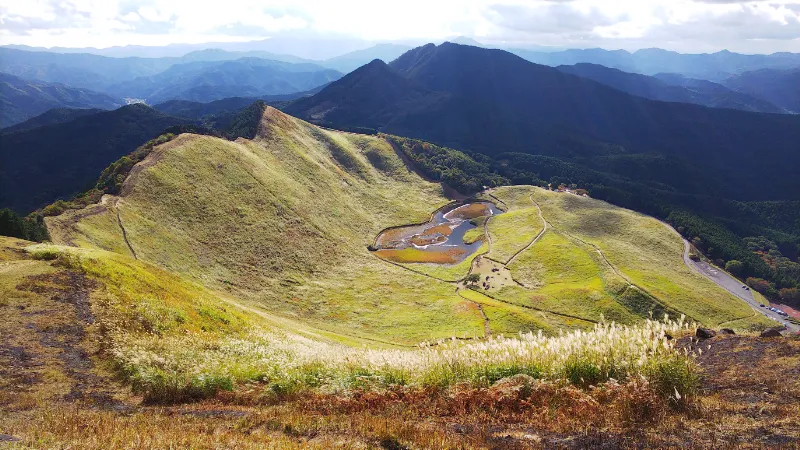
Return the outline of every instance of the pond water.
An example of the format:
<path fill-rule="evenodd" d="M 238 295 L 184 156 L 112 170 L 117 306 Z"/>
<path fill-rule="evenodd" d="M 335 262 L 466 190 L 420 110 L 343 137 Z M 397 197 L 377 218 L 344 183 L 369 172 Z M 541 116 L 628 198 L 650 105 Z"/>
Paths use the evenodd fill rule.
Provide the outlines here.
<path fill-rule="evenodd" d="M 403 263 L 421 263 L 458 264 L 476 252 L 482 246 L 482 239 L 468 244 L 464 239 L 465 233 L 478 227 L 470 221 L 479 217 L 490 216 L 502 213 L 494 204 L 487 202 L 474 202 L 466 204 L 450 206 L 437 211 L 429 222 L 421 225 L 412 225 L 394 228 L 382 232 L 376 240 L 375 251 L 380 258 Z"/>

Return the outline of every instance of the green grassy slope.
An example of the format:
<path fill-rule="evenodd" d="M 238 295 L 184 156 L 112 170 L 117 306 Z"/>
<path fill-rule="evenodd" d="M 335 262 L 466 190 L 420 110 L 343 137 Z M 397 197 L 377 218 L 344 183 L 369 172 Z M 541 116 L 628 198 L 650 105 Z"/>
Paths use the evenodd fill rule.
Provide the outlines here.
<path fill-rule="evenodd" d="M 544 226 L 530 197 L 530 188 L 525 186 L 505 187 L 502 191 L 501 205 L 509 208 L 507 212 L 491 219 L 488 224 L 488 230 L 493 244 L 490 252 L 487 256 L 492 259 L 504 263 L 508 261 L 518 252 L 530 243 L 542 230 Z"/>
<path fill-rule="evenodd" d="M 336 333 L 410 344 L 428 339 L 482 334 L 482 317 L 465 306 L 452 287 L 379 260 L 366 249 L 382 227 L 425 220 L 432 210 L 448 202 L 438 184 L 426 182 L 405 167 L 389 144 L 382 139 L 323 130 L 269 108 L 265 114 L 257 139 L 231 142 L 204 136 L 184 135 L 159 148 L 130 175 L 119 198 L 110 198 L 91 215 L 84 211 L 47 219 L 55 241 L 131 254 L 122 237 L 119 221 L 124 225 L 128 241 L 138 257 L 283 316 L 293 318 Z"/>
<path fill-rule="evenodd" d="M 767 322 L 748 306 L 685 266 L 682 259 L 683 243 L 679 237 L 655 219 L 596 200 L 566 193 L 558 193 L 535 187 L 517 186 L 493 189 L 488 195 L 506 207 L 509 211 L 490 220 L 488 227 L 493 242 L 489 257 L 504 264 L 511 272 L 514 282 L 491 286 L 485 294 L 497 301 L 537 311 L 545 311 L 585 322 L 608 320 L 631 324 L 645 317 L 684 314 L 695 321 L 712 326 L 723 324 L 745 329 L 767 326 Z"/>

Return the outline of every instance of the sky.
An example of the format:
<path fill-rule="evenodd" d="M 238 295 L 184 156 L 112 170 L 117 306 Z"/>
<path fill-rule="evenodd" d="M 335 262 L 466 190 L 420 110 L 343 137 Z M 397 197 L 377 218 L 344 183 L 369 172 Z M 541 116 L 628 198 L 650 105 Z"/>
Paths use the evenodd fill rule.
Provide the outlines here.
<path fill-rule="evenodd" d="M 128 45 L 162 45 L 174 43 L 232 42 L 262 39 L 289 34 L 293 36 L 344 36 L 372 42 L 399 41 L 414 43 L 442 40 L 455 36 L 468 36 L 490 46 L 526 48 L 534 47 L 635 49 L 658 47 L 686 53 L 714 52 L 725 49 L 745 53 L 800 52 L 800 0 L 743 1 L 739 0 L 329 0 L 237 0 L 211 1 L 183 0 L 0 0 L 0 45 L 19 44 L 46 47 L 104 47 Z"/>

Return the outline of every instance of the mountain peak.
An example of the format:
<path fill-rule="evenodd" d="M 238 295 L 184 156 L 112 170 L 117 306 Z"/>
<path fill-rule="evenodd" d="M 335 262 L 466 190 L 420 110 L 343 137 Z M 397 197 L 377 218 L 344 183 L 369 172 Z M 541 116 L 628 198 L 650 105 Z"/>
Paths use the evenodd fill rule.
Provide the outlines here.
<path fill-rule="evenodd" d="M 383 67 L 388 68 L 388 65 L 383 60 L 376 58 L 371 61 L 364 66 L 365 67 L 376 68 Z"/>

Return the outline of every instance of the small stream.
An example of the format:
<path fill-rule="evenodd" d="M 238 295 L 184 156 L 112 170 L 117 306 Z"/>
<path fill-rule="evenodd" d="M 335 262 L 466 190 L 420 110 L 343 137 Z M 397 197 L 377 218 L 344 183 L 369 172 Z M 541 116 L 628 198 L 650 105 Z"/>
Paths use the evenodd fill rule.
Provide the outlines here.
<path fill-rule="evenodd" d="M 389 229 L 381 233 L 376 240 L 375 251 L 378 256 L 391 261 L 405 263 L 417 263 L 458 264 L 476 252 L 482 245 L 481 238 L 472 243 L 465 243 L 464 238 L 465 234 L 479 225 L 472 224 L 472 219 L 503 213 L 491 202 L 475 202 L 460 205 L 454 205 L 437 211 L 429 222 L 421 225 L 411 225 Z"/>

